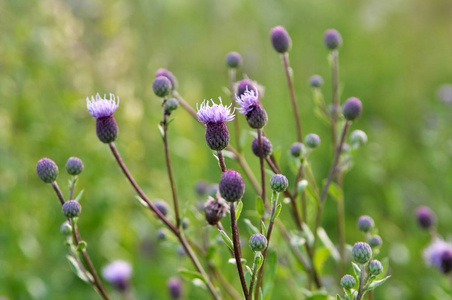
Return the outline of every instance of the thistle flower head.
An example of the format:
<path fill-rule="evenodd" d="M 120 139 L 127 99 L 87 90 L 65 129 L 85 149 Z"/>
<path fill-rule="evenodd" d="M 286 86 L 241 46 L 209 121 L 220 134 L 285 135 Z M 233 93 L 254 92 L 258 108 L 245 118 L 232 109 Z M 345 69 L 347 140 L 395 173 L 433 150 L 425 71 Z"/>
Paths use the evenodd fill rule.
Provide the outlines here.
<path fill-rule="evenodd" d="M 231 169 L 223 173 L 219 183 L 219 191 L 221 195 L 225 200 L 229 202 L 233 202 L 237 201 L 241 199 L 244 193 L 245 189 L 245 185 L 242 177 L 239 172 Z"/>
<path fill-rule="evenodd" d="M 341 286 L 346 289 L 350 289 L 354 287 L 356 285 L 356 281 L 354 277 L 352 275 L 346 274 L 348 275 L 343 276 L 341 280 Z"/>
<path fill-rule="evenodd" d="M 355 261 L 361 264 L 364 264 L 368 262 L 372 257 L 372 250 L 370 246 L 366 243 L 362 242 L 358 242 L 356 243 L 355 243 L 352 249 L 352 256 Z"/>
<path fill-rule="evenodd" d="M 171 84 L 171 89 L 174 90 L 177 88 L 178 83 L 176 78 L 173 73 L 166 69 L 162 68 L 161 68 L 156 71 L 155 76 L 156 78 L 160 76 L 163 76 L 170 80 Z"/>
<path fill-rule="evenodd" d="M 81 211 L 81 206 L 77 201 L 73 200 L 68 200 L 70 201 L 67 201 L 63 204 L 62 209 L 63 214 L 68 218 L 78 217 L 80 215 Z"/>
<path fill-rule="evenodd" d="M 116 260 L 106 266 L 102 270 L 102 274 L 106 281 L 112 284 L 117 290 L 122 291 L 127 290 L 132 272 L 132 266 L 127 262 L 120 260 Z"/>
<path fill-rule="evenodd" d="M 427 229 L 428 229 L 434 225 L 435 225 L 436 220 L 435 215 L 431 209 L 429 207 L 425 206 L 419 206 L 416 211 L 416 215 L 418 223 L 422 228 Z"/>
<path fill-rule="evenodd" d="M 182 291 L 182 283 L 180 279 L 176 277 L 172 277 L 167 281 L 167 285 L 170 296 L 173 299 L 178 299 L 181 297 Z"/>
<path fill-rule="evenodd" d="M 43 158 L 38 161 L 38 162 L 36 166 L 36 172 L 38 176 L 42 181 L 46 183 L 50 183 L 54 182 L 57 178 L 59 173 L 58 168 L 58 167 L 54 161 L 48 158 Z"/>
<path fill-rule="evenodd" d="M 292 42 L 290 37 L 288 33 L 284 27 L 280 26 L 275 26 L 271 31 L 271 41 L 274 48 L 278 53 L 284 53 L 289 51 L 292 45 Z"/>
<path fill-rule="evenodd" d="M 437 238 L 430 245 L 424 252 L 424 258 L 427 265 L 436 267 L 437 268 L 444 273 L 449 273 L 452 269 L 452 244 L 448 243 L 441 239 Z"/>
<path fill-rule="evenodd" d="M 267 246 L 267 239 L 263 234 L 257 233 L 258 234 L 254 234 L 250 237 L 249 242 L 250 247 L 254 252 L 259 251 L 263 251 Z"/>
<path fill-rule="evenodd" d="M 242 59 L 241 55 L 237 52 L 232 52 L 228 53 L 225 60 L 226 64 L 229 68 L 236 68 L 242 63 Z"/>
<path fill-rule="evenodd" d="M 262 151 L 263 157 L 267 157 L 268 156 L 272 153 L 272 144 L 270 140 L 264 136 L 262 136 Z M 260 149 L 259 140 L 258 138 L 254 138 L 252 142 L 251 147 L 253 154 L 257 156 L 258 157 L 260 157 Z"/>
<path fill-rule="evenodd" d="M 358 225 L 359 230 L 365 233 L 369 232 L 374 228 L 375 224 L 374 220 L 369 216 L 365 215 L 361 216 L 360 216 L 357 222 L 357 227 Z"/>
<path fill-rule="evenodd" d="M 245 92 L 239 97 L 236 96 L 236 100 L 239 106 L 239 112 L 245 115 L 248 115 L 255 107 L 260 105 L 258 99 L 258 94 L 257 90 L 253 90 L 253 89 L 249 90 L 246 88 Z"/>
<path fill-rule="evenodd" d="M 211 107 L 208 100 L 204 100 L 199 107 L 199 109 L 197 105 L 197 111 L 198 109 L 197 115 L 198 119 L 205 124 L 212 123 L 223 123 L 227 121 L 232 121 L 234 118 L 234 111 L 231 112 L 231 105 L 227 106 L 222 104 L 221 98 L 219 98 L 220 102 L 219 104 L 214 103 L 213 100 L 209 100 L 213 103 Z"/>
<path fill-rule="evenodd" d="M 65 166 L 68 173 L 73 176 L 78 175 L 82 172 L 84 167 L 83 163 L 81 159 L 76 157 L 70 157 L 66 163 L 66 165 Z"/>
<path fill-rule="evenodd" d="M 107 99 L 106 94 L 102 99 L 98 92 L 95 97 L 93 95 L 90 100 L 88 96 L 86 100 L 87 102 L 87 108 L 89 112 L 92 117 L 97 119 L 111 116 L 119 106 L 119 97 L 115 96 L 114 94 L 110 93 L 110 99 Z"/>

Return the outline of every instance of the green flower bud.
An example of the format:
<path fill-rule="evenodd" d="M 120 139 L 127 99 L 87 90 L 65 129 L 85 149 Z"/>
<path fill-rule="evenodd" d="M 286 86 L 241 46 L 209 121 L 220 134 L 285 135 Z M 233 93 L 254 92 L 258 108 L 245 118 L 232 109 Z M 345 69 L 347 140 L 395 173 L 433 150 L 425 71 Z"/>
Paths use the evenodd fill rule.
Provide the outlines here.
<path fill-rule="evenodd" d="M 383 272 L 383 267 L 380 261 L 376 260 L 373 260 L 369 262 L 368 267 L 368 272 L 372 275 L 378 275 Z"/>
<path fill-rule="evenodd" d="M 350 275 L 346 274 L 348 275 L 343 276 L 341 280 L 341 286 L 346 289 L 348 290 L 353 288 L 356 284 L 356 282 L 355 278 L 351 275 Z"/>
<path fill-rule="evenodd" d="M 355 261 L 361 264 L 364 264 L 368 262 L 372 257 L 372 250 L 370 246 L 366 243 L 362 242 L 356 242 L 352 249 L 352 256 Z"/>

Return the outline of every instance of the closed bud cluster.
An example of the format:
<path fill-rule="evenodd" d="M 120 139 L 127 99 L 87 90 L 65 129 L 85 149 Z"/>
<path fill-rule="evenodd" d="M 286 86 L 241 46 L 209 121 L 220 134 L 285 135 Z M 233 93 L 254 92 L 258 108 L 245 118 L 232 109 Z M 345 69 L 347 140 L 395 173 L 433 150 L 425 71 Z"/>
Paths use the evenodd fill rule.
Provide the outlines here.
<path fill-rule="evenodd" d="M 300 158 L 303 154 L 305 151 L 305 147 L 302 143 L 298 142 L 296 142 L 291 145 L 290 150 L 291 155 L 296 158 Z"/>
<path fill-rule="evenodd" d="M 352 249 L 352 256 L 355 261 L 361 264 L 365 264 L 366 263 L 371 259 L 372 255 L 372 250 L 370 246 L 366 243 L 362 242 L 356 242 Z"/>
<path fill-rule="evenodd" d="M 168 115 L 170 114 L 178 108 L 179 104 L 178 100 L 174 98 L 171 98 L 165 102 L 165 108 L 166 112 Z"/>
<path fill-rule="evenodd" d="M 263 157 L 265 157 L 269 156 L 272 152 L 272 144 L 269 139 L 264 136 L 262 136 L 262 147 Z M 258 138 L 254 138 L 251 145 L 252 150 L 253 154 L 259 157 L 260 157 L 260 153 L 259 140 Z"/>
<path fill-rule="evenodd" d="M 383 242 L 381 237 L 378 235 L 374 235 L 369 238 L 368 243 L 372 248 L 380 247 L 381 246 Z"/>
<path fill-rule="evenodd" d="M 174 90 L 177 88 L 177 80 L 173 73 L 168 70 L 162 68 L 158 70 L 157 71 L 155 75 L 156 78 L 160 76 L 164 76 L 165 77 L 169 80 L 170 80 L 171 84 L 171 89 Z"/>
<path fill-rule="evenodd" d="M 180 279 L 176 277 L 171 277 L 167 282 L 168 291 L 171 298 L 172 299 L 180 299 L 180 298 L 182 295 L 182 283 Z"/>
<path fill-rule="evenodd" d="M 214 198 L 209 196 L 208 200 L 207 201 L 204 206 L 205 217 L 208 224 L 212 225 L 216 225 L 226 214 L 228 210 L 228 206 L 226 202 L 223 198 L 219 197 Z"/>
<path fill-rule="evenodd" d="M 367 143 L 368 139 L 366 134 L 364 131 L 360 130 L 354 130 L 350 135 L 350 140 L 352 145 L 361 146 Z"/>
<path fill-rule="evenodd" d="M 338 47 L 342 45 L 342 38 L 340 34 L 337 30 L 333 29 L 327 29 L 324 35 L 324 42 L 327 48 L 331 50 L 337 49 Z"/>
<path fill-rule="evenodd" d="M 159 76 L 155 78 L 152 87 L 154 92 L 157 96 L 162 98 L 168 95 L 170 92 L 172 88 L 172 86 L 171 82 L 167 77 L 163 76 Z"/>
<path fill-rule="evenodd" d="M 270 186 L 273 191 L 277 192 L 281 192 L 285 191 L 288 187 L 289 183 L 287 178 L 284 175 L 280 174 L 274 174 L 270 180 Z"/>
<path fill-rule="evenodd" d="M 168 214 L 169 208 L 168 204 L 163 200 L 158 199 L 153 201 L 153 204 L 159 212 L 165 216 Z"/>
<path fill-rule="evenodd" d="M 374 221 L 370 216 L 364 215 L 360 217 L 359 218 L 357 224 L 360 231 L 364 232 L 365 233 L 369 232 L 373 229 L 375 225 Z"/>
<path fill-rule="evenodd" d="M 416 215 L 418 223 L 421 227 L 425 229 L 429 229 L 431 227 L 435 225 L 436 219 L 435 215 L 431 209 L 429 207 L 425 206 L 420 206 L 416 211 Z"/>
<path fill-rule="evenodd" d="M 371 260 L 368 265 L 368 272 L 372 275 L 376 276 L 383 272 L 383 267 L 380 261 L 376 260 Z"/>
<path fill-rule="evenodd" d="M 242 63 L 242 59 L 241 55 L 237 52 L 231 52 L 229 53 L 228 53 L 225 60 L 226 64 L 229 68 L 238 68 L 241 63 Z"/>
<path fill-rule="evenodd" d="M 72 218 L 77 217 L 80 215 L 81 211 L 81 206 L 77 201 L 73 200 L 68 200 L 70 201 L 67 201 L 63 204 L 62 209 L 63 214 L 68 218 Z"/>
<path fill-rule="evenodd" d="M 346 101 L 343 106 L 342 109 L 343 114 L 346 120 L 351 121 L 355 120 L 357 118 L 361 115 L 362 111 L 362 105 L 361 101 L 357 98 L 356 97 L 352 97 L 347 100 Z"/>
<path fill-rule="evenodd" d="M 313 133 L 309 134 L 305 137 L 305 142 L 306 146 L 313 149 L 313 148 L 317 148 L 320 145 L 321 141 L 320 137 L 316 134 Z"/>
<path fill-rule="evenodd" d="M 255 252 L 259 251 L 263 251 L 267 246 L 267 239 L 264 235 L 257 233 L 259 234 L 254 234 L 250 237 L 249 242 L 250 248 Z"/>
<path fill-rule="evenodd" d="M 291 47 L 292 43 L 291 39 L 288 33 L 284 27 L 280 26 L 275 26 L 271 31 L 271 41 L 274 49 L 279 53 L 284 53 L 289 51 Z"/>
<path fill-rule="evenodd" d="M 356 284 L 356 282 L 355 278 L 351 275 L 350 275 L 346 274 L 348 275 L 343 276 L 341 280 L 341 286 L 345 289 L 349 290 L 353 288 Z"/>
<path fill-rule="evenodd" d="M 322 77 L 319 75 L 312 75 L 309 80 L 309 84 L 311 87 L 318 88 L 323 85 L 324 81 Z"/>
<path fill-rule="evenodd" d="M 240 200 L 244 194 L 245 186 L 242 176 L 237 171 L 233 170 L 228 170 L 222 174 L 219 184 L 219 190 L 221 195 L 226 201 L 230 202 L 234 202 Z"/>
<path fill-rule="evenodd" d="M 36 166 L 36 172 L 38 176 L 43 182 L 47 183 L 51 183 L 55 181 L 58 177 L 59 172 L 58 167 L 55 162 L 48 158 L 43 158 L 38 161 L 38 162 Z"/>
<path fill-rule="evenodd" d="M 75 176 L 75 175 L 79 175 L 83 170 L 84 166 L 82 160 L 76 157 L 70 157 L 66 163 L 66 165 L 65 166 L 68 173 L 69 174 Z"/>

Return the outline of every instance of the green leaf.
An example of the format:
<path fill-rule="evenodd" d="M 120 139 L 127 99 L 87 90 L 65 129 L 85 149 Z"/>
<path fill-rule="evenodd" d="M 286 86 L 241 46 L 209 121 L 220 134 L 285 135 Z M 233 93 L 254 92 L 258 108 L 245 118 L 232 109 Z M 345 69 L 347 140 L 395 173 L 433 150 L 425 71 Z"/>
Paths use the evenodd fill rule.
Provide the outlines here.
<path fill-rule="evenodd" d="M 84 192 L 84 189 L 82 189 L 74 200 L 78 202 L 79 202 Z"/>
<path fill-rule="evenodd" d="M 329 187 L 328 190 L 328 194 L 335 200 L 342 198 L 343 198 L 343 192 L 341 188 L 337 183 L 333 182 L 331 182 Z"/>
<path fill-rule="evenodd" d="M 318 248 L 315 253 L 314 259 L 314 263 L 316 270 L 322 270 L 322 268 L 324 264 L 328 258 L 330 254 L 330 250 L 326 247 L 321 247 L 323 248 Z"/>
<path fill-rule="evenodd" d="M 279 162 L 281 155 L 281 148 L 279 147 L 273 151 L 274 162 L 275 161 L 276 163 L 280 163 Z"/>
<path fill-rule="evenodd" d="M 321 291 L 313 293 L 311 296 L 310 296 L 304 299 L 309 300 L 328 300 L 329 295 L 325 293 L 327 292 Z"/>
<path fill-rule="evenodd" d="M 145 206 L 143 207 L 149 208 L 148 204 L 140 197 L 139 196 L 135 196 L 135 197 L 141 205 Z"/>
<path fill-rule="evenodd" d="M 304 236 L 309 246 L 312 246 L 314 241 L 314 236 L 312 232 L 306 224 L 307 223 L 303 223 L 302 225 L 303 233 L 302 235 Z"/>
<path fill-rule="evenodd" d="M 92 275 L 88 272 L 83 272 L 79 265 L 77 261 L 73 256 L 67 255 L 66 257 L 68 260 L 75 274 L 82 280 L 88 283 L 93 282 L 94 279 L 93 279 Z"/>
<path fill-rule="evenodd" d="M 263 263 L 263 257 L 261 253 L 259 252 L 257 252 L 255 256 L 254 263 L 255 266 L 257 266 L 256 270 L 259 270 L 261 267 Z"/>
<path fill-rule="evenodd" d="M 257 196 L 256 199 L 256 210 L 260 216 L 263 216 L 265 212 L 265 209 L 263 201 L 261 197 Z"/>
<path fill-rule="evenodd" d="M 235 219 L 238 220 L 242 211 L 243 207 L 243 203 L 242 201 L 238 201 L 240 202 L 236 203 L 236 214 Z"/>
<path fill-rule="evenodd" d="M 273 289 L 274 284 L 274 280 L 277 262 L 277 254 L 275 250 L 269 249 L 267 253 L 264 277 L 264 287 L 263 294 L 265 298 L 266 299 L 270 299 L 271 293 Z"/>
<path fill-rule="evenodd" d="M 329 249 L 331 254 L 334 259 L 334 260 L 338 262 L 340 259 L 340 254 L 330 239 L 325 231 L 322 227 L 319 227 L 317 232 L 318 236 L 324 245 Z"/>
<path fill-rule="evenodd" d="M 233 252 L 234 248 L 232 240 L 229 237 L 225 231 L 221 230 L 219 231 L 222 238 L 226 245 L 227 245 Z"/>
<path fill-rule="evenodd" d="M 381 285 L 391 277 L 392 276 L 388 276 L 380 280 L 375 281 L 370 284 L 366 290 L 366 291 L 370 291 Z"/>
<path fill-rule="evenodd" d="M 248 133 L 248 131 L 246 130 L 242 130 L 241 133 L 239 143 L 239 149 L 243 149 L 243 148 L 245 145 Z"/>
<path fill-rule="evenodd" d="M 166 127 L 168 128 L 171 123 L 176 119 L 174 118 L 171 119 L 166 122 Z"/>
<path fill-rule="evenodd" d="M 234 160 L 236 159 L 236 155 L 232 152 L 227 150 L 222 150 L 223 156 L 226 157 L 230 158 L 230 159 Z"/>
<path fill-rule="evenodd" d="M 331 123 L 330 119 L 327 116 L 326 117 L 324 112 L 320 107 L 316 106 L 318 107 L 314 107 L 314 113 L 316 117 L 317 117 L 327 125 L 330 125 Z"/>
<path fill-rule="evenodd" d="M 77 251 L 81 251 L 87 248 L 87 243 L 85 241 L 81 241 L 78 243 L 77 250 Z"/>
<path fill-rule="evenodd" d="M 183 276 L 190 280 L 198 279 L 205 283 L 206 281 L 204 277 L 199 273 L 198 272 L 190 271 L 185 269 L 181 269 L 180 271 L 179 269 L 179 273 Z"/>
<path fill-rule="evenodd" d="M 282 207 L 282 205 L 283 204 L 279 203 L 276 208 L 274 215 L 273 215 L 271 220 L 272 220 L 273 223 L 279 215 L 281 211 Z"/>
<path fill-rule="evenodd" d="M 338 300 L 342 300 L 341 296 L 338 294 L 337 295 L 336 299 Z"/>
<path fill-rule="evenodd" d="M 359 278 L 361 273 L 361 269 L 360 268 L 357 264 L 352 262 L 352 264 L 354 271 L 356 277 Z"/>
<path fill-rule="evenodd" d="M 159 132 L 162 139 L 163 141 L 164 137 L 164 129 L 163 128 L 159 123 L 158 128 Z"/>
<path fill-rule="evenodd" d="M 249 229 L 250 233 L 253 234 L 260 233 L 258 229 L 253 225 L 249 219 L 244 219 L 244 223 L 246 224 L 248 229 Z"/>
<path fill-rule="evenodd" d="M 267 236 L 267 229 L 264 221 L 262 219 L 261 221 L 261 230 L 263 235 L 266 236 Z"/>

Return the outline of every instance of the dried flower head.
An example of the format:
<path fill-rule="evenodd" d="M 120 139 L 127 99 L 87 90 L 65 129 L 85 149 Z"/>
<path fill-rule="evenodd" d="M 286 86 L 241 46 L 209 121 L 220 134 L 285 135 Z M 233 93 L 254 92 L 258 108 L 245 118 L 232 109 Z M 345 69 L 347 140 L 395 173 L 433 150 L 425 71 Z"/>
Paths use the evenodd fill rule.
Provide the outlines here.
<path fill-rule="evenodd" d="M 216 194 L 218 195 L 214 198 L 210 196 L 209 196 L 207 201 L 204 205 L 204 208 L 206 220 L 208 224 L 212 225 L 216 225 L 226 214 L 229 210 L 229 207 L 224 199 L 222 198 L 221 197 L 219 193 Z"/>
<path fill-rule="evenodd" d="M 119 106 L 119 97 L 115 96 L 114 94 L 110 93 L 110 99 L 107 99 L 105 93 L 102 99 L 98 92 L 95 97 L 95 99 L 93 95 L 90 100 L 88 96 L 86 100 L 87 102 L 87 108 L 89 112 L 92 117 L 97 119 L 99 118 L 103 118 L 111 116 Z"/>
<path fill-rule="evenodd" d="M 102 274 L 106 281 L 112 284 L 114 288 L 120 291 L 124 291 L 128 289 L 129 285 L 129 281 L 132 273 L 132 266 L 128 262 L 120 260 L 116 260 L 106 266 L 102 270 Z"/>

